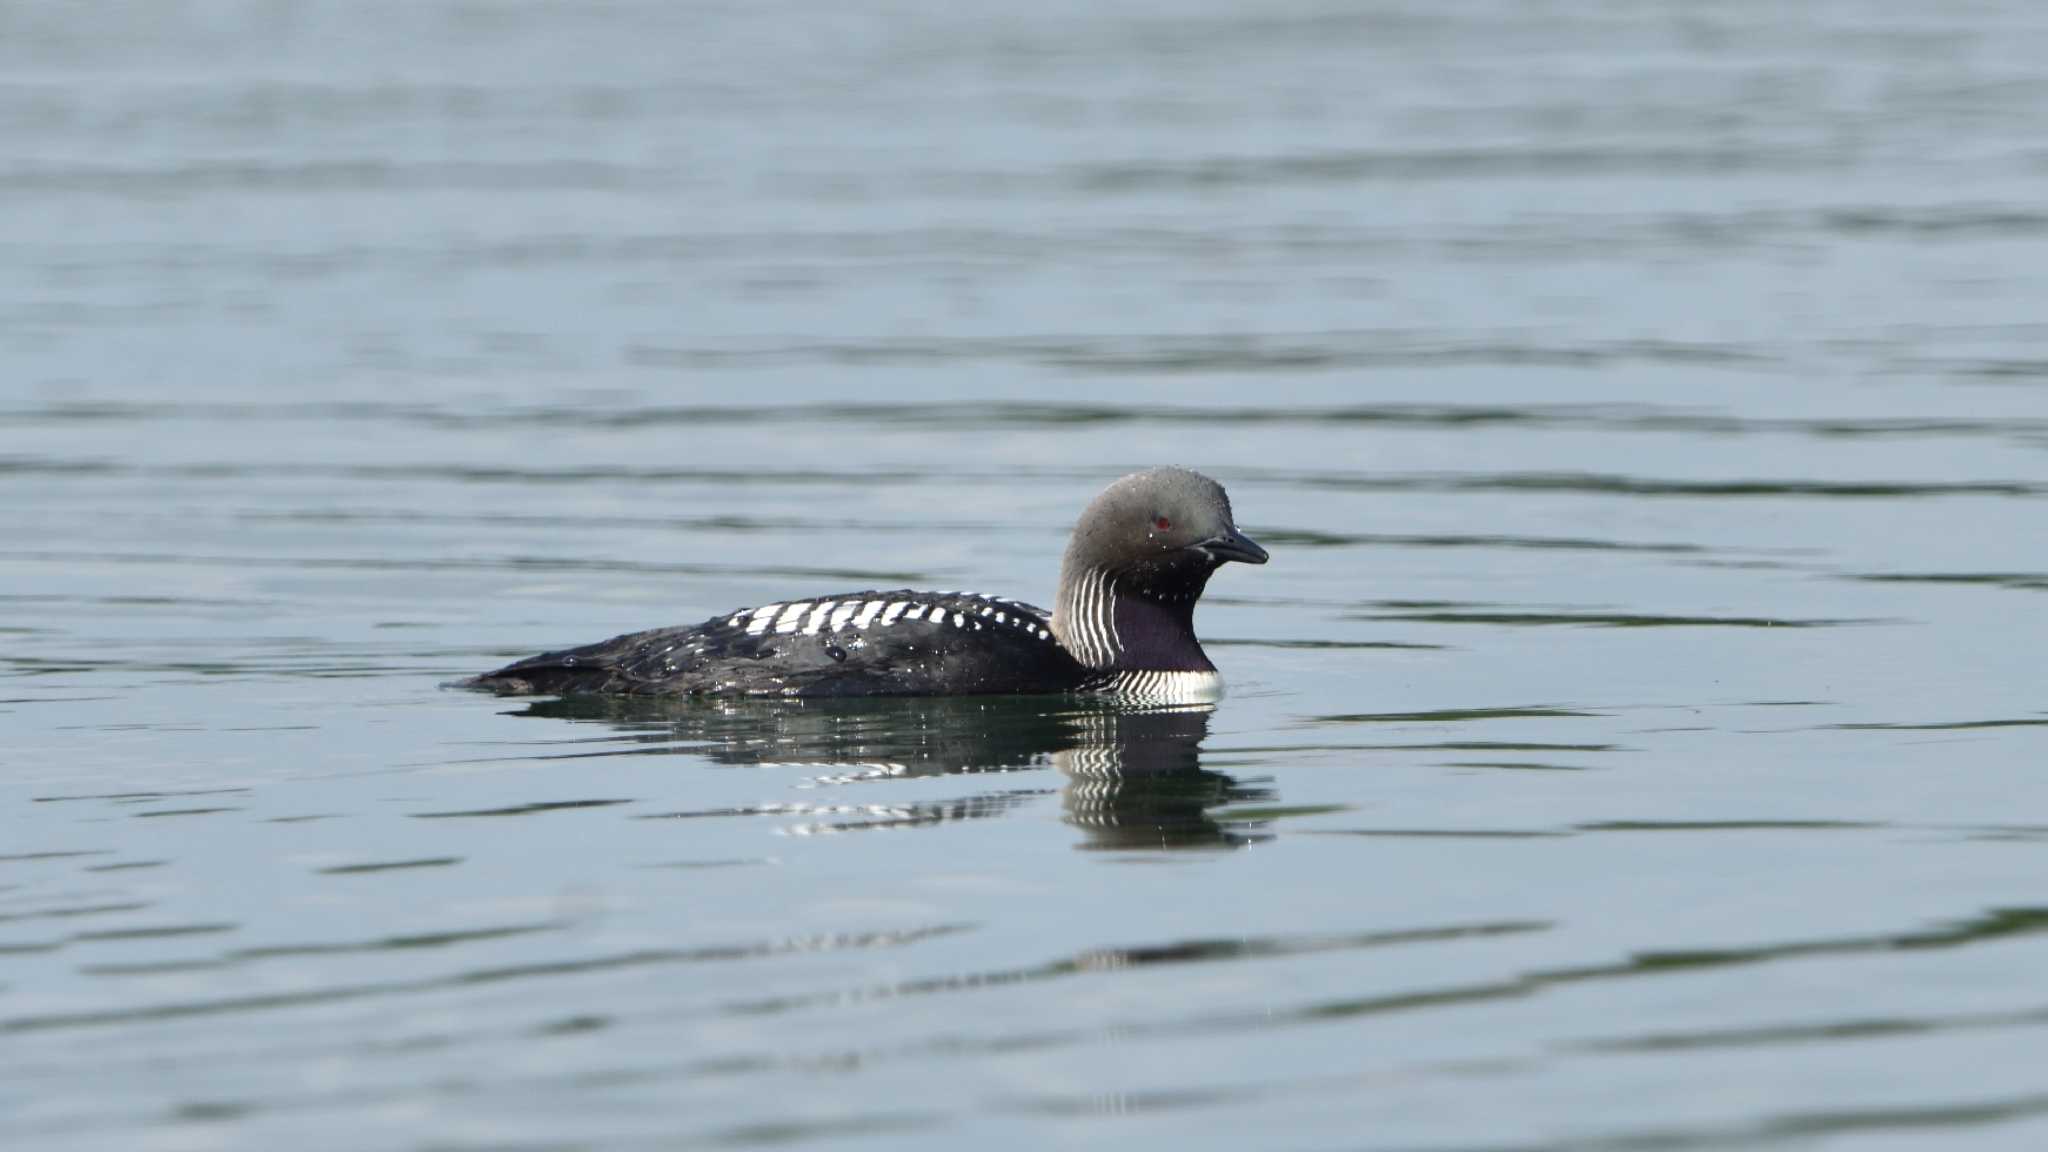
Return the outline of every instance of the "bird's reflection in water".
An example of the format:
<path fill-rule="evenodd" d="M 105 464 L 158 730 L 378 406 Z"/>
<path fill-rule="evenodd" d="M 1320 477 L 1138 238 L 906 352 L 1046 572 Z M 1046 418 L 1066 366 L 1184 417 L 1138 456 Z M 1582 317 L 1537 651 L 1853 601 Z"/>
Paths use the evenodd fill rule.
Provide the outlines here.
<path fill-rule="evenodd" d="M 826 770 L 828 783 L 849 784 L 868 779 L 1056 769 L 1065 777 L 1060 790 L 1065 819 L 1085 834 L 1079 847 L 1099 850 L 1232 848 L 1266 838 L 1259 821 L 1219 818 L 1213 811 L 1225 805 L 1272 800 L 1271 790 L 1201 767 L 1201 748 L 1213 709 L 1209 705 L 1135 708 L 1069 698 L 931 698 L 828 701 L 713 701 L 577 697 L 533 702 L 513 714 L 601 723 L 642 741 L 728 765 L 797 764 Z M 1012 805 L 969 805 L 943 812 L 939 818 L 1000 814 Z"/>

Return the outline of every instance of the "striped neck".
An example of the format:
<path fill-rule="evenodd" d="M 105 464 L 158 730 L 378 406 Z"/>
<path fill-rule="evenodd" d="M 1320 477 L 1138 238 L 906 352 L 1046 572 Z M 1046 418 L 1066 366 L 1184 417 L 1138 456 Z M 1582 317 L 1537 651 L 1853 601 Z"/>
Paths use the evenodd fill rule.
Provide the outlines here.
<path fill-rule="evenodd" d="M 1065 570 L 1053 615 L 1052 630 L 1060 642 L 1083 666 L 1100 670 L 1213 672 L 1214 668 L 1195 637 L 1192 621 L 1193 608 L 1206 583 L 1208 572 L 1180 573 L 1181 579 L 1168 582 L 1135 579 L 1097 566 Z"/>

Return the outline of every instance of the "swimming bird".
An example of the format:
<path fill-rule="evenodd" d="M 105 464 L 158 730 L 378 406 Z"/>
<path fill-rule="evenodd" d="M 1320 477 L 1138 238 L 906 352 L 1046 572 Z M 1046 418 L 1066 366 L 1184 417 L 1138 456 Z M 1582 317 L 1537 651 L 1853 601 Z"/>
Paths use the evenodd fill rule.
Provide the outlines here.
<path fill-rule="evenodd" d="M 1217 482 L 1190 470 L 1168 467 L 1133 473 L 1110 484 L 1083 512 L 1067 544 L 1052 612 L 1012 599 L 958 591 L 876 590 L 772 603 L 722 614 L 700 624 L 624 634 L 595 644 L 536 655 L 462 683 L 509 695 L 597 693 L 640 696 L 815 697 L 1091 693 L 1147 702 L 1197 702 L 1220 697 L 1222 680 L 1193 633 L 1193 609 L 1212 574 L 1226 562 L 1266 563 L 1268 553 L 1236 528 L 1227 494 Z"/>

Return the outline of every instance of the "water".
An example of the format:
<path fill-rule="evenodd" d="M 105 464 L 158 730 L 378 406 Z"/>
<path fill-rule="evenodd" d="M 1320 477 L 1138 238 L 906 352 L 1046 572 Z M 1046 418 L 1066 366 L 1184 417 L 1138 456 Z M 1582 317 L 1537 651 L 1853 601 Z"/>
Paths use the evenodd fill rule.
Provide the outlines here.
<path fill-rule="evenodd" d="M 2047 24 L 2037 6 L 1385 4 L 864 6 L 194 3 L 9 7 L 0 29 L 0 1143 L 33 1149 L 622 1149 L 750 1146 L 1402 1149 L 2036 1148 L 2048 1135 L 2048 908 L 2042 593 L 2048 586 Z M 1107 479 L 1161 461 L 1214 473 L 1274 563 L 1219 575 L 1197 619 L 1233 690 L 1215 711 L 1124 716 L 1061 701 L 642 708 L 494 700 L 438 686 L 517 655 L 775 599 L 912 582 L 1048 600 L 1066 528 Z"/>

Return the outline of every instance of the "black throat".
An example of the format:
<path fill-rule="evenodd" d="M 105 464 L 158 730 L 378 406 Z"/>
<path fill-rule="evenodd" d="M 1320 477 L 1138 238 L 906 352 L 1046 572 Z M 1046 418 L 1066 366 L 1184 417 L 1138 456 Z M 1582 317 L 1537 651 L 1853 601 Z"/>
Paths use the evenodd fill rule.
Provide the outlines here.
<path fill-rule="evenodd" d="M 1183 599 L 1159 600 L 1136 591 L 1120 590 L 1113 603 L 1113 617 L 1120 646 L 1115 665 L 1118 669 L 1176 671 L 1215 671 L 1196 638 L 1192 622 L 1193 608 L 1200 591 L 1199 586 Z"/>
<path fill-rule="evenodd" d="M 1061 610 L 1055 626 L 1064 645 L 1084 664 L 1094 668 L 1124 671 L 1174 671 L 1207 672 L 1215 670 L 1195 636 L 1192 618 L 1195 605 L 1216 565 L 1205 556 L 1182 555 L 1149 560 L 1113 571 L 1093 568 L 1070 572 L 1060 600 Z"/>

